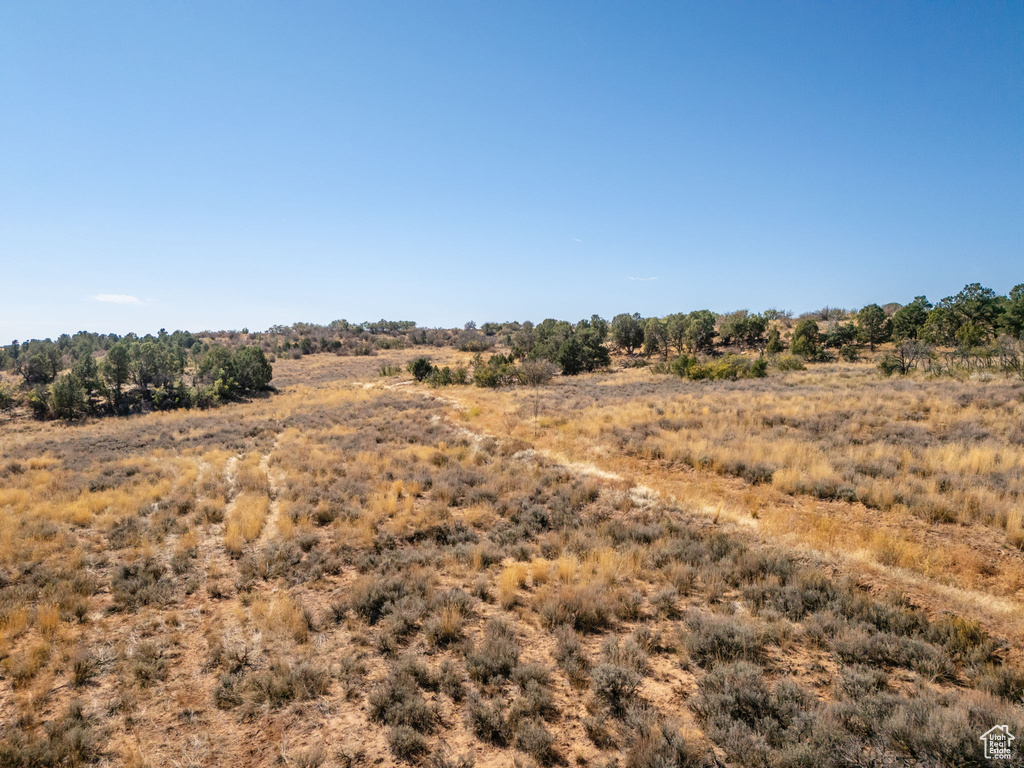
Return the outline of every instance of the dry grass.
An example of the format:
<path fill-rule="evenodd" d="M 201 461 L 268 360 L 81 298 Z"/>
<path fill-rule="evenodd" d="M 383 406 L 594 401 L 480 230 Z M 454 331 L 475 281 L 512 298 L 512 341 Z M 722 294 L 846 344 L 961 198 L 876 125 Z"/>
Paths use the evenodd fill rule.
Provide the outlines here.
<path fill-rule="evenodd" d="M 277 363 L 285 390 L 274 397 L 206 412 L 174 412 L 68 428 L 45 423 L 3 435 L 0 471 L 0 765 L 392 765 L 409 760 L 438 765 L 503 764 L 669 766 L 709 765 L 713 753 L 735 765 L 843 764 L 849 756 L 888 755 L 908 765 L 959 764 L 975 759 L 980 724 L 1019 723 L 1024 677 L 1007 659 L 1019 648 L 1019 597 L 1008 587 L 1020 557 L 1007 541 L 1020 532 L 1019 449 L 1006 415 L 1019 417 L 1019 402 L 1003 384 L 875 381 L 856 367 L 794 373 L 766 382 L 692 384 L 633 370 L 560 382 L 537 391 L 430 390 L 376 375 L 381 359 L 318 357 Z M 938 504 L 963 503 L 952 523 L 936 523 Z M 840 480 L 855 488 L 850 500 L 824 490 Z M 456 365 L 463 358 L 441 349 L 436 362 Z M 897 723 L 919 724 L 909 737 Z"/>
<path fill-rule="evenodd" d="M 736 520 L 754 520 L 764 530 L 825 552 L 866 555 L 878 564 L 911 570 L 929 578 L 1005 596 L 1024 590 L 1023 534 L 1020 501 L 1024 496 L 1024 433 L 1019 428 L 1024 411 L 1021 385 L 1006 381 L 880 380 L 871 366 L 831 365 L 750 382 L 714 383 L 685 382 L 639 370 L 625 370 L 612 376 L 596 374 L 531 394 L 458 389 L 459 409 L 452 414 L 472 427 L 500 434 L 507 432 L 509 412 L 522 416 L 510 435 L 599 476 L 630 477 L 670 501 Z"/>
<path fill-rule="evenodd" d="M 233 502 L 226 517 L 226 524 L 224 537 L 225 547 L 232 556 L 236 557 L 240 556 L 245 545 L 253 541 L 260 535 L 266 520 L 271 500 L 263 493 L 243 492 Z"/>

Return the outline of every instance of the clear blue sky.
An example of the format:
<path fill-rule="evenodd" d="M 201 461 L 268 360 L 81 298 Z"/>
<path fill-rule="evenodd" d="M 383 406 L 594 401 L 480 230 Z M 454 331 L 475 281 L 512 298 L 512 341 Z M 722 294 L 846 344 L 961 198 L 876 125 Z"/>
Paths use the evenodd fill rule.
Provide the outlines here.
<path fill-rule="evenodd" d="M 976 280 L 1003 293 L 1024 279 L 1024 3 L 440 2 L 40 2 L 0 2 L 0 342 L 66 332 L 265 327 L 275 323 L 392 318 L 442 326 L 475 321 L 681 311 L 845 306 L 952 294 Z"/>

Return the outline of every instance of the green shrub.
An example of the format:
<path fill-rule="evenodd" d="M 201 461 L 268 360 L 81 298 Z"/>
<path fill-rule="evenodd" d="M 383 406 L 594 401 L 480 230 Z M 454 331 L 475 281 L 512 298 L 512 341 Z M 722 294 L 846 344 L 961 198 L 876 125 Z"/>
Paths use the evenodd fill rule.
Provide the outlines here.
<path fill-rule="evenodd" d="M 767 361 L 762 358 L 752 360 L 744 356 L 731 354 L 716 358 L 701 358 L 693 357 L 683 354 L 667 365 L 669 372 L 693 380 L 733 380 L 743 378 L 761 378 L 767 375 Z"/>
<path fill-rule="evenodd" d="M 422 381 L 433 372 L 433 367 L 428 358 L 421 357 L 411 361 L 408 365 L 408 370 L 414 377 L 418 381 Z"/>
<path fill-rule="evenodd" d="M 772 362 L 776 369 L 780 371 L 798 371 L 807 369 L 804 363 L 797 355 L 779 355 L 774 357 Z"/>
<path fill-rule="evenodd" d="M 50 411 L 54 417 L 67 420 L 72 420 L 84 415 L 86 409 L 85 394 L 80 382 L 71 374 L 63 374 L 54 381 L 50 389 Z"/>
<path fill-rule="evenodd" d="M 261 348 L 250 346 L 243 346 L 235 351 L 232 360 L 237 386 L 244 393 L 258 392 L 268 388 L 273 375 L 272 367 Z"/>
<path fill-rule="evenodd" d="M 426 381 L 430 386 L 436 387 L 456 385 L 464 385 L 468 383 L 468 374 L 465 368 L 461 367 L 457 367 L 453 370 L 447 366 L 443 368 L 433 367 L 431 373 L 427 376 Z"/>
<path fill-rule="evenodd" d="M 4 412 L 13 408 L 16 402 L 15 389 L 9 385 L 0 382 L 0 412 Z"/>
<path fill-rule="evenodd" d="M 812 318 L 806 318 L 798 322 L 791 339 L 791 352 L 795 355 L 810 359 L 816 357 L 821 349 L 821 340 L 817 322 Z"/>
<path fill-rule="evenodd" d="M 474 368 L 473 379 L 477 386 L 488 388 L 494 388 L 511 385 L 518 382 L 518 373 L 513 361 L 502 354 L 497 354 L 490 357 L 487 363 L 483 363 L 478 355 L 474 360 Z"/>
<path fill-rule="evenodd" d="M 839 354 L 840 358 L 847 362 L 855 362 L 859 357 L 859 353 L 855 346 L 848 345 L 844 345 L 839 348 Z"/>

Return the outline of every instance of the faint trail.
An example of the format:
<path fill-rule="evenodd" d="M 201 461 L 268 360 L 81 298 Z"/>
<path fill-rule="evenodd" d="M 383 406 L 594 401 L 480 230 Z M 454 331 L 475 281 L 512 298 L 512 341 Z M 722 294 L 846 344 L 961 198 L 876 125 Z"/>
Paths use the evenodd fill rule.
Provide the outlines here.
<path fill-rule="evenodd" d="M 233 456 L 226 459 L 224 470 L 224 477 L 228 484 L 228 492 L 229 502 L 228 507 L 231 508 L 235 501 L 237 484 L 237 465 L 239 461 L 238 456 Z"/>
<path fill-rule="evenodd" d="M 272 470 L 270 466 L 270 457 L 277 448 L 279 440 L 279 435 L 270 450 L 261 457 L 259 466 L 267 478 L 270 502 L 268 514 L 258 539 L 253 542 L 254 547 L 264 548 L 279 532 L 280 504 L 278 497 L 280 488 L 280 475 Z"/>
<path fill-rule="evenodd" d="M 232 456 L 225 461 L 223 472 L 223 477 L 227 485 L 226 492 L 226 501 L 221 522 L 206 525 L 202 537 L 199 548 L 208 572 L 213 569 L 222 574 L 226 574 L 234 568 L 233 564 L 227 554 L 224 547 L 223 538 L 227 517 L 236 504 L 237 490 L 237 473 L 238 457 Z M 197 492 L 197 505 L 201 504 L 206 498 Z M 203 472 L 211 466 L 205 462 L 201 466 L 200 480 Z"/>

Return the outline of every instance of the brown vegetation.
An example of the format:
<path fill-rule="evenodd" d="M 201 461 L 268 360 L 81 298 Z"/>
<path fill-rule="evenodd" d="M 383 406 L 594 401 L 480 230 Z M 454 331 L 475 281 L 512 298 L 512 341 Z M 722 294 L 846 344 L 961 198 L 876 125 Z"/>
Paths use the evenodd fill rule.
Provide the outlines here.
<path fill-rule="evenodd" d="M 629 766 L 906 764 L 981 765 L 979 735 L 996 723 L 1021 732 L 1020 627 L 1006 605 L 1019 613 L 1023 570 L 1014 535 L 1020 528 L 1020 388 L 1002 383 L 879 380 L 867 366 L 828 367 L 739 382 L 689 382 L 637 369 L 585 376 L 529 391 L 464 389 L 439 391 L 378 374 L 382 358 L 322 356 L 277 362 L 279 395 L 210 411 L 175 411 L 70 427 L 21 423 L 4 433 L 0 459 L 0 765 L 255 765 L 352 766 L 425 761 L 438 766 L 621 764 Z M 387 363 L 401 371 L 413 352 L 391 352 Z M 442 364 L 464 365 L 470 353 L 448 351 Z"/>

